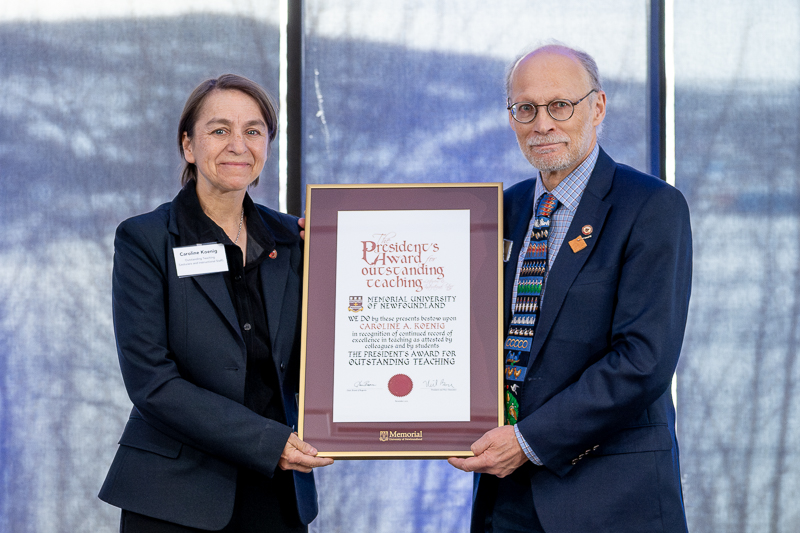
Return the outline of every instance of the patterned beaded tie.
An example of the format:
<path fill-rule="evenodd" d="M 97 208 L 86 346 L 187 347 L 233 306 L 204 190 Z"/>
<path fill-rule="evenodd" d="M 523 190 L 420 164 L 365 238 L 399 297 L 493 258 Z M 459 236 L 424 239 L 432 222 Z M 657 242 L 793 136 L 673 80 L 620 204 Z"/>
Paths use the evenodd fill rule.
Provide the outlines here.
<path fill-rule="evenodd" d="M 507 337 L 504 346 L 505 358 L 505 418 L 508 425 L 517 424 L 519 412 L 519 404 L 518 400 L 524 381 L 539 310 L 540 295 L 548 266 L 548 239 L 551 215 L 560 204 L 552 194 L 547 193 L 540 199 L 537 209 L 528 247 L 519 274 L 515 305 Z"/>

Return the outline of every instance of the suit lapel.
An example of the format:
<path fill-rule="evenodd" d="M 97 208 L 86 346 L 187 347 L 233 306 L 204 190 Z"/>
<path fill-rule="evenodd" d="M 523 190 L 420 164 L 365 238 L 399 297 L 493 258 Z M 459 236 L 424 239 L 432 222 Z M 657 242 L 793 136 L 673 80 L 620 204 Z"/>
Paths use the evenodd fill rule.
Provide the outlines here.
<path fill-rule="evenodd" d="M 173 237 L 173 241 L 175 247 L 188 246 L 203 242 L 218 242 L 217 238 L 212 233 L 199 230 L 190 225 L 196 221 L 191 219 L 186 211 L 192 209 L 193 202 L 197 202 L 195 194 L 193 190 L 194 184 L 190 183 L 179 194 L 173 201 L 168 228 Z M 191 277 L 193 281 L 225 318 L 233 330 L 237 333 L 239 342 L 243 343 L 236 313 L 222 273 L 216 273 L 196 276 Z M 191 186 L 191 190 L 186 188 Z"/>
<path fill-rule="evenodd" d="M 278 246 L 276 258 L 265 258 L 260 267 L 262 290 L 264 295 L 267 319 L 273 356 L 276 356 L 275 344 L 279 329 L 285 290 L 290 267 L 290 255 L 288 250 Z"/>
<path fill-rule="evenodd" d="M 238 334 L 239 340 L 243 342 L 243 340 L 233 304 L 222 273 L 216 273 L 197 276 L 192 278 L 200 289 L 218 309 L 228 322 L 234 331 Z"/>
<path fill-rule="evenodd" d="M 601 148 L 596 164 L 569 228 L 548 276 L 543 303 L 532 346 L 529 366 L 534 361 L 548 336 L 570 287 L 590 256 L 600 237 L 611 204 L 603 201 L 611 186 L 616 165 Z M 575 254 L 567 242 L 581 235 L 581 228 L 586 225 L 591 225 L 593 229 L 592 238 L 584 241 L 588 246 Z"/>

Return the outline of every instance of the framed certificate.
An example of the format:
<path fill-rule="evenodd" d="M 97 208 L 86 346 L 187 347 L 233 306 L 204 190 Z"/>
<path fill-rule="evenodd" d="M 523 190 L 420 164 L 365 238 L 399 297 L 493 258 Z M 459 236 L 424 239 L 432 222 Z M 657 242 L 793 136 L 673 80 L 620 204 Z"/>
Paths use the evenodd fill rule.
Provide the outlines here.
<path fill-rule="evenodd" d="M 303 321 L 299 408 L 299 436 L 317 448 L 322 456 L 345 458 L 437 458 L 472 455 L 469 446 L 489 430 L 502 424 L 502 183 L 460 184 L 352 185 L 308 185 L 307 192 Z"/>

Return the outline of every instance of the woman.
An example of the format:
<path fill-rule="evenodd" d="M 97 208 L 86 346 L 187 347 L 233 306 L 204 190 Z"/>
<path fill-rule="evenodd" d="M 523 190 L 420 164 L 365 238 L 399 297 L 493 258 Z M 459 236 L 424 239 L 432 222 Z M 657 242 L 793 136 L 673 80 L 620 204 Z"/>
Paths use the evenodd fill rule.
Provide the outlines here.
<path fill-rule="evenodd" d="M 179 123 L 178 147 L 185 160 L 181 190 L 172 202 L 124 222 L 117 228 L 113 275 L 113 312 L 119 359 L 125 385 L 134 406 L 99 498 L 122 509 L 121 528 L 122 533 L 219 531 L 232 532 L 305 531 L 318 512 L 312 468 L 332 464 L 332 459 L 315 457 L 317 451 L 293 433 L 297 420 L 302 250 L 297 219 L 253 203 L 246 190 L 257 182 L 276 134 L 276 112 L 270 98 L 260 86 L 241 76 L 225 75 L 199 84 L 187 101 Z"/>

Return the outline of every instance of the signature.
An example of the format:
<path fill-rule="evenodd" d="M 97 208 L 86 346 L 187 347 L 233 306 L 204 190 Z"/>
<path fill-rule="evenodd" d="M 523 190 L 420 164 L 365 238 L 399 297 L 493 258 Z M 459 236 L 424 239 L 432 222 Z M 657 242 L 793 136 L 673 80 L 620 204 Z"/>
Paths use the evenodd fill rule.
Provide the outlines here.
<path fill-rule="evenodd" d="M 454 385 L 442 379 L 436 380 L 423 380 L 423 387 L 428 388 L 455 390 L 456 389 Z"/>
<path fill-rule="evenodd" d="M 423 280 L 423 288 L 427 290 L 441 290 L 443 289 L 449 291 L 453 288 L 453 285 L 442 280 L 425 279 L 427 280 Z"/>
<path fill-rule="evenodd" d="M 356 381 L 354 385 L 356 387 L 375 387 L 376 385 L 369 381 Z"/>

